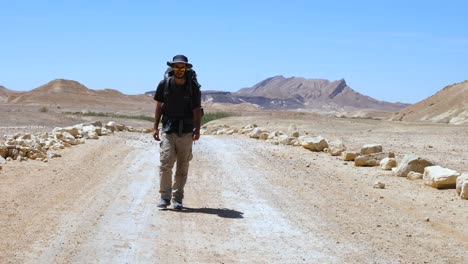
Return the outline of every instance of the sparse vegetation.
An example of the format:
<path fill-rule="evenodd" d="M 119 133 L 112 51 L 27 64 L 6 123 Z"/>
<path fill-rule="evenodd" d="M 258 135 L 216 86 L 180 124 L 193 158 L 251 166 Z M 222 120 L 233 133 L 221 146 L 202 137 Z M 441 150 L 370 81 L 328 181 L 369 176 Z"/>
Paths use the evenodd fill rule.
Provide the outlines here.
<path fill-rule="evenodd" d="M 64 114 L 73 115 L 90 116 L 107 117 L 116 118 L 131 119 L 144 120 L 152 122 L 154 122 L 154 117 L 142 115 L 135 115 L 137 116 L 120 114 L 111 113 L 97 112 L 89 111 L 87 112 L 64 112 Z M 206 113 L 202 118 L 201 123 L 202 125 L 207 123 L 213 120 L 227 117 L 232 116 L 233 116 L 233 114 L 228 112 L 215 112 L 211 113 Z"/>
<path fill-rule="evenodd" d="M 131 119 L 144 120 L 152 122 L 154 122 L 154 117 L 142 115 L 128 115 L 112 113 L 97 112 L 89 111 L 87 112 L 64 112 L 64 114 L 73 115 L 89 116 L 108 117 L 114 118 Z"/>
<path fill-rule="evenodd" d="M 233 116 L 233 114 L 228 112 L 214 112 L 212 113 L 204 113 L 206 114 L 202 117 L 201 124 L 203 125 L 213 120 L 218 119 L 224 118 L 226 117 Z"/>
<path fill-rule="evenodd" d="M 48 108 L 44 106 L 45 107 L 41 107 L 39 110 L 39 112 L 44 113 L 48 112 Z"/>

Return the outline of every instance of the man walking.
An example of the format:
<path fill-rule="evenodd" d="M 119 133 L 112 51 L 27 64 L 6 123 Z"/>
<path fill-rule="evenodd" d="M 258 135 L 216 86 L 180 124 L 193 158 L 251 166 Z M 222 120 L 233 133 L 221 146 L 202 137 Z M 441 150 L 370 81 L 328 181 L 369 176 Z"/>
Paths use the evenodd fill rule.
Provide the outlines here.
<path fill-rule="evenodd" d="M 153 136 L 156 141 L 161 141 L 160 146 L 160 191 L 161 199 L 157 207 L 166 208 L 170 205 L 172 200 L 174 209 L 182 209 L 183 205 L 184 192 L 184 188 L 187 178 L 189 166 L 189 162 L 192 158 L 192 143 L 200 138 L 201 107 L 201 97 L 200 86 L 196 80 L 192 68 L 192 64 L 189 63 L 187 57 L 183 55 L 175 55 L 172 61 L 168 61 L 167 65 L 172 68 L 168 77 L 161 81 L 158 86 L 154 98 L 156 100 L 155 119 Z M 172 179 L 172 171 L 176 161 L 176 168 L 173 183 Z M 159 126 L 160 119 L 162 122 L 162 132 L 160 135 Z"/>

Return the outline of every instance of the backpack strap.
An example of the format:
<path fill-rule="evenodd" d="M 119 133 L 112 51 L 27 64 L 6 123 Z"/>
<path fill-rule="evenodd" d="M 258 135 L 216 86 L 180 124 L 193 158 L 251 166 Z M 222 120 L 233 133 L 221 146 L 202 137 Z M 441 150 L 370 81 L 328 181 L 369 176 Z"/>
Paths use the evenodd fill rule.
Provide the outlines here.
<path fill-rule="evenodd" d="M 169 94 L 169 86 L 172 79 L 172 77 L 169 77 L 164 80 L 165 81 L 164 86 L 164 102 L 168 102 L 165 100 L 168 98 Z"/>

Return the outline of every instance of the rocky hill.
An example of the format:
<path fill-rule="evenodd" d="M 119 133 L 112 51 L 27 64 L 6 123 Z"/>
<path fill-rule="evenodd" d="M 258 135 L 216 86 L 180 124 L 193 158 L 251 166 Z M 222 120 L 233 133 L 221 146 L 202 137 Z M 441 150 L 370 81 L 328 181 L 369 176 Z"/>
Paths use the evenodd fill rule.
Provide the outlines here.
<path fill-rule="evenodd" d="M 276 76 L 262 81 L 250 88 L 244 88 L 233 94 L 236 96 L 249 97 L 262 97 L 274 100 L 293 100 L 297 103 L 292 105 L 292 108 L 319 109 L 327 110 L 344 111 L 363 109 L 370 109 L 386 111 L 397 111 L 409 105 L 407 104 L 386 102 L 377 100 L 359 93 L 350 88 L 344 80 L 332 81 L 321 79 L 308 79 L 296 77 L 286 78 L 282 76 Z"/>
<path fill-rule="evenodd" d="M 0 86 L 0 102 L 6 102 L 8 98 L 9 90 L 3 86 Z"/>
<path fill-rule="evenodd" d="M 111 89 L 93 90 L 76 81 L 60 79 L 56 79 L 46 84 L 27 92 L 22 92 L 4 93 L 8 96 L 4 100 L 5 103 L 28 105 L 38 105 L 64 107 L 74 107 L 82 109 L 91 109 L 96 110 L 108 108 L 127 110 L 146 110 L 154 109 L 154 102 L 151 97 L 144 95 L 126 95 L 116 90 Z"/>
<path fill-rule="evenodd" d="M 408 121 L 426 121 L 457 124 L 468 123 L 468 81 L 447 86 L 435 94 L 423 100 L 400 111 L 393 116 L 391 120 Z"/>

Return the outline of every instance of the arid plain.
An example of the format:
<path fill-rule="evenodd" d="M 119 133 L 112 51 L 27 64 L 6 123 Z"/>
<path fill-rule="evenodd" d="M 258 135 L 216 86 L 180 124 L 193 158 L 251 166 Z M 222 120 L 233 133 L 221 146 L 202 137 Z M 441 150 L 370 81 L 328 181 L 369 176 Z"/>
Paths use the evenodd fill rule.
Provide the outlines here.
<path fill-rule="evenodd" d="M 243 135 L 203 135 L 194 146 L 194 159 L 191 165 L 184 204 L 186 208 L 180 212 L 157 209 L 159 146 L 149 134 L 118 132 L 89 141 L 84 144 L 57 151 L 61 156 L 45 162 L 33 161 L 8 161 L 0 171 L 0 263 L 164 263 L 170 260 L 177 263 L 464 263 L 468 258 L 468 200 L 462 200 L 453 189 L 439 190 L 424 185 L 423 180 L 408 180 L 376 167 L 357 167 L 325 152 L 312 152 L 300 147 L 277 145 Z M 286 131 L 293 123 L 301 135 L 322 136 L 329 141 L 341 140 L 348 150 L 358 150 L 366 143 L 382 144 L 384 152 L 394 152 L 398 163 L 408 153 L 428 159 L 441 166 L 462 172 L 468 172 L 468 125 L 332 117 L 293 111 L 264 111 L 233 106 L 206 104 L 207 113 L 219 108 L 237 115 L 207 123 L 207 128 L 227 127 L 236 128 L 254 124 L 268 131 Z M 62 113 L 78 111 L 79 107 L 59 102 L 55 105 L 7 104 L 0 104 L 0 135 L 48 132 L 55 128 L 96 121 L 112 121 L 139 128 L 152 127 L 151 121 L 102 117 L 87 117 Z M 152 115 L 154 104 L 150 99 L 133 107 L 129 103 L 124 110 L 115 102 L 86 110 Z M 375 181 L 385 182 L 385 189 L 373 188 Z"/>

